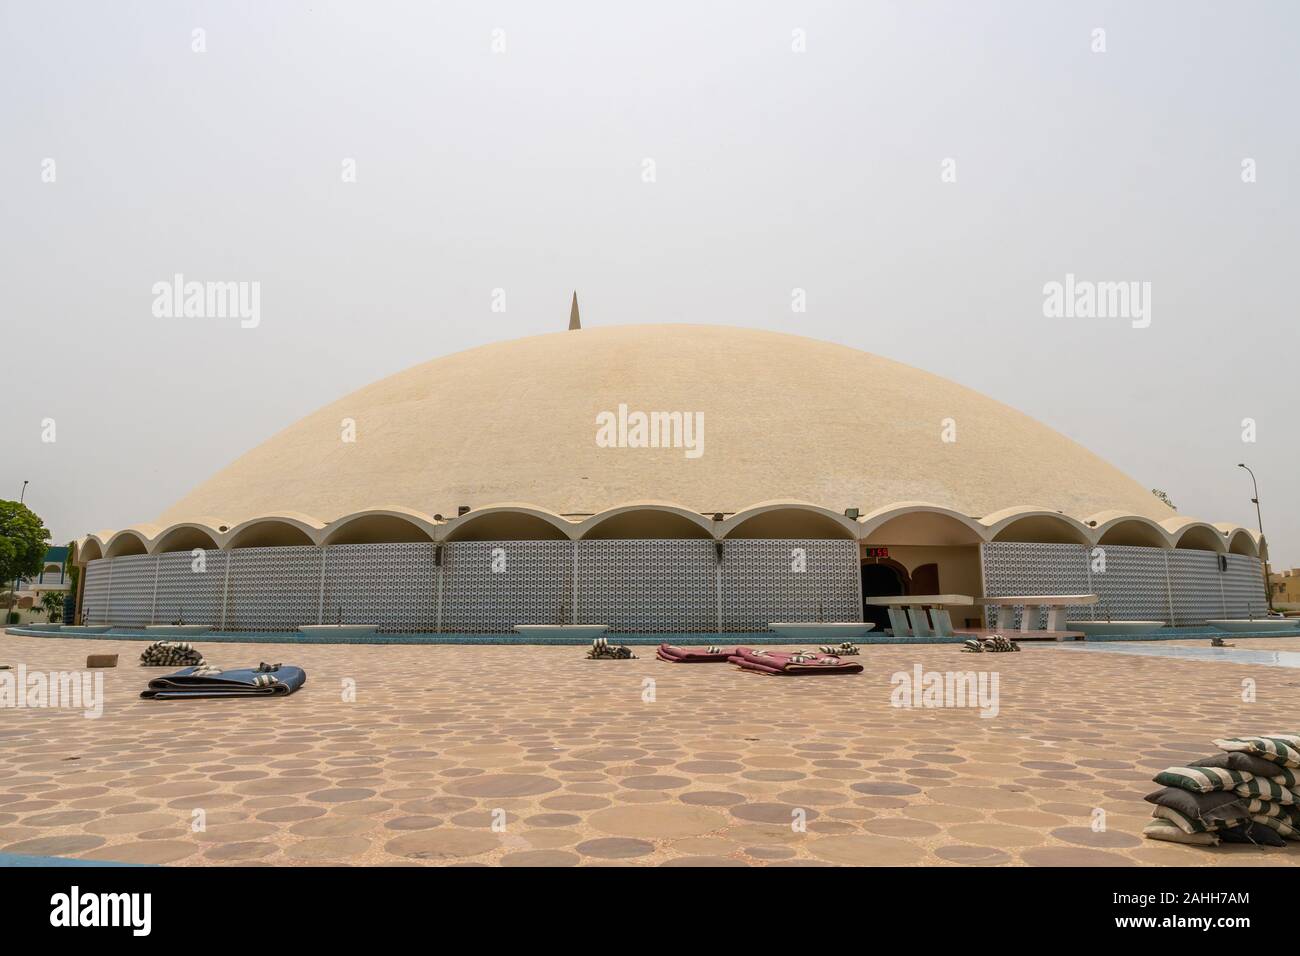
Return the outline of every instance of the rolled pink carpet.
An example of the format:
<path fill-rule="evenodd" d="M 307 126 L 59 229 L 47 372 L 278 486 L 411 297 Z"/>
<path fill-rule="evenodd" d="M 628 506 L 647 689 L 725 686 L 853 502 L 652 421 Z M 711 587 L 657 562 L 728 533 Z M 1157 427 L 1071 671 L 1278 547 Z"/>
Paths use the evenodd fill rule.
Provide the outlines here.
<path fill-rule="evenodd" d="M 660 644 L 655 655 L 661 660 L 672 663 L 726 663 L 736 652 L 737 648 L 699 647 L 684 647 L 665 644 Z"/>
<path fill-rule="evenodd" d="M 835 674 L 854 674 L 862 672 L 864 666 L 860 662 L 847 661 L 835 656 L 816 653 L 753 650 L 749 648 L 737 648 L 737 653 L 730 659 L 732 663 L 748 670 L 763 673 L 783 675 L 800 675 L 824 673 Z"/>

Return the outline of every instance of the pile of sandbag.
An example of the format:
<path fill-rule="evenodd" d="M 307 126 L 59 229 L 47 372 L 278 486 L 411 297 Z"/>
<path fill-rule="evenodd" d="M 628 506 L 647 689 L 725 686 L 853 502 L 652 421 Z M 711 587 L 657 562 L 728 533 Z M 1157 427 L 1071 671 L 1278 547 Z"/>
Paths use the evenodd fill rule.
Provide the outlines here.
<path fill-rule="evenodd" d="M 594 660 L 617 660 L 636 659 L 630 648 L 624 645 L 613 645 L 604 637 L 593 639 L 592 645 L 587 654 L 585 659 Z"/>
<path fill-rule="evenodd" d="M 187 642 L 178 642 L 158 641 L 147 646 L 140 656 L 141 664 L 145 666 L 203 666 L 206 662 L 201 653 Z"/>
<path fill-rule="evenodd" d="M 1251 843 L 1266 846 L 1286 846 L 1286 839 L 1300 840 L 1300 734 L 1272 734 L 1263 736 L 1226 738 L 1213 741 L 1221 752 L 1183 766 L 1166 768 L 1153 779 L 1163 787 L 1144 798 L 1155 806 L 1152 822 L 1142 831 L 1147 838 L 1192 845 L 1214 846 L 1222 842 Z"/>
<path fill-rule="evenodd" d="M 860 654 L 860 649 L 855 645 L 850 642 L 844 642 L 837 645 L 825 645 L 818 648 L 823 654 L 833 656 L 856 656 Z"/>
<path fill-rule="evenodd" d="M 987 638 L 974 638 L 966 640 L 963 644 L 962 652 L 983 653 L 1018 652 L 1022 649 L 1019 644 L 1001 635 L 993 635 Z"/>

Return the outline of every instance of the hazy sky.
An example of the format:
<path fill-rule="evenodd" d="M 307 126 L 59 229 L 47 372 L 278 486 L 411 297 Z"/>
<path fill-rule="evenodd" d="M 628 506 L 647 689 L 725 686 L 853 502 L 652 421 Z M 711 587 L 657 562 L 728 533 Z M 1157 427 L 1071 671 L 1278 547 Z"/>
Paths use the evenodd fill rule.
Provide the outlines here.
<path fill-rule="evenodd" d="M 1300 137 L 1300 5 L 1289 3 L 738 2 L 718 3 L 70 2 L 0 0 L 0 356 L 0 497 L 15 497 L 30 478 L 27 500 L 60 539 L 150 519 L 210 474 L 294 420 L 362 385 L 439 354 L 564 327 L 575 286 L 587 325 L 686 322 L 766 327 L 844 343 L 949 377 L 1020 409 L 1086 445 L 1145 485 L 1165 488 L 1184 515 L 1255 525 L 1244 460 L 1257 471 L 1274 565 L 1300 565 L 1300 436 L 1296 431 Z M 152 286 L 173 276 L 261 283 L 261 321 L 155 318 Z M 1043 286 L 1072 273 L 1081 280 L 1151 282 L 1149 328 L 1122 318 L 1045 318 Z M 806 289 L 807 312 L 791 311 L 793 288 Z M 1244 418 L 1256 421 L 1256 442 L 1242 442 Z M 506 312 L 491 311 L 496 288 L 506 290 Z M 54 419 L 56 441 L 42 441 L 43 420 Z"/>

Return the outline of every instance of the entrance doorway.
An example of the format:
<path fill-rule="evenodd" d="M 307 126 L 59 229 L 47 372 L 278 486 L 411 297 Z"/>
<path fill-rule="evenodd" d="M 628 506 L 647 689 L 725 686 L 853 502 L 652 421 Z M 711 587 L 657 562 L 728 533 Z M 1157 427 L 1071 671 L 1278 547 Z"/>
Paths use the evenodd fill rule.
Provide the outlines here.
<path fill-rule="evenodd" d="M 909 594 L 906 571 L 892 562 L 876 561 L 863 564 L 861 570 L 863 601 L 863 621 L 874 624 L 873 632 L 880 633 L 890 626 L 887 608 L 866 603 L 870 598 L 903 595 Z"/>
<path fill-rule="evenodd" d="M 913 594 L 928 595 L 941 593 L 937 563 L 930 563 L 916 567 L 911 574 L 911 585 Z"/>

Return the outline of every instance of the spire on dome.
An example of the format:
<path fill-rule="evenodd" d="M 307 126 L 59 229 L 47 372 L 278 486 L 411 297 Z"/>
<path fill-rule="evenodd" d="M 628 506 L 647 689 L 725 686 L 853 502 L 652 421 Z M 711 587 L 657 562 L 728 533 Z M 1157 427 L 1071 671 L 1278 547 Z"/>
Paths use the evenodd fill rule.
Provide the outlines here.
<path fill-rule="evenodd" d="M 581 328 L 578 303 L 575 289 L 572 299 L 570 316 L 568 330 L 580 330 Z"/>

